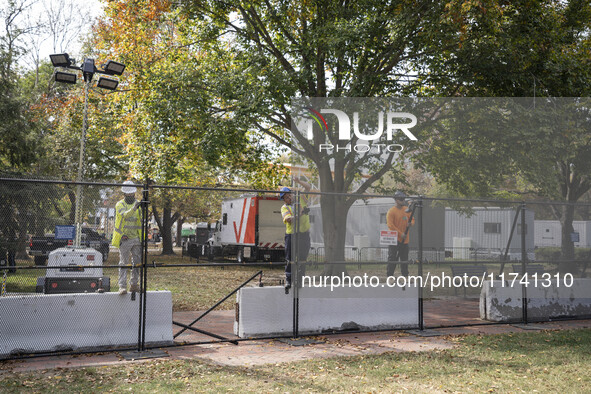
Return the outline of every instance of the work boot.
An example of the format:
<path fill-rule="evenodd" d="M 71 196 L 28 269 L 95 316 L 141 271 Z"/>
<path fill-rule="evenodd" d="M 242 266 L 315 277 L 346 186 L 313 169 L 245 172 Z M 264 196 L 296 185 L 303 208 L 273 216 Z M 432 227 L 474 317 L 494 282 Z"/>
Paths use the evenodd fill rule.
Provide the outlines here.
<path fill-rule="evenodd" d="M 127 292 L 126 288 L 120 288 L 119 291 L 119 295 L 123 295 L 127 294 Z"/>
<path fill-rule="evenodd" d="M 134 293 L 135 292 L 140 292 L 140 288 L 139 285 L 135 284 L 136 285 L 132 284 L 130 287 L 130 292 Z"/>
<path fill-rule="evenodd" d="M 291 284 L 288 282 L 286 282 L 284 286 L 285 294 L 289 294 L 290 288 L 291 288 Z"/>

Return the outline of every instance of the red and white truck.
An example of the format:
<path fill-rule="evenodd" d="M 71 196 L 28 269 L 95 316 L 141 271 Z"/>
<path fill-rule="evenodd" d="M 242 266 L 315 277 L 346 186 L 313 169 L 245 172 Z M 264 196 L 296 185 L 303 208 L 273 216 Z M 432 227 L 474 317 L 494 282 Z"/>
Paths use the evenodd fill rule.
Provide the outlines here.
<path fill-rule="evenodd" d="M 222 218 L 216 224 L 211 237 L 204 244 L 189 245 L 190 255 L 195 258 L 206 257 L 212 260 L 216 257 L 234 258 L 239 262 L 254 262 L 258 261 L 275 262 L 283 262 L 285 258 L 285 247 L 284 242 L 285 226 L 282 221 L 281 208 L 284 202 L 276 196 L 267 196 L 249 195 L 222 201 Z"/>

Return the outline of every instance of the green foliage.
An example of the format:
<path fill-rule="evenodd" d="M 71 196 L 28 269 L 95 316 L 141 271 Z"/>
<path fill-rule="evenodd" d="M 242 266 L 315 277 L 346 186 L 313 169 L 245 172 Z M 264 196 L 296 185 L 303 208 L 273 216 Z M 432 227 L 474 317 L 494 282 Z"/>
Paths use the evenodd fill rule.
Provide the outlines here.
<path fill-rule="evenodd" d="M 127 1 L 107 4 L 106 17 L 97 25 L 95 46 L 104 54 L 127 65 L 122 84 L 125 88 L 120 94 L 110 96 L 105 108 L 117 116 L 114 139 L 122 145 L 117 159 L 127 170 L 127 176 L 143 181 L 148 178 L 156 184 L 174 184 L 209 187 L 225 183 L 236 183 L 248 181 L 255 186 L 262 187 L 276 182 L 278 171 L 267 164 L 268 152 L 256 142 L 232 119 L 219 114 L 218 99 L 213 88 L 219 73 L 213 72 L 203 65 L 215 60 L 215 51 L 210 55 L 207 50 L 212 47 L 220 47 L 221 43 L 196 40 L 201 31 L 206 29 L 206 23 L 190 20 L 173 10 L 168 1 Z M 169 235 L 172 224 L 193 218 L 211 219 L 218 210 L 221 196 L 215 193 L 172 192 L 166 189 L 155 188 L 152 193 L 152 210 L 163 237 L 163 253 L 172 254 L 172 241 Z"/>
<path fill-rule="evenodd" d="M 10 250 L 25 255 L 25 248 L 28 243 L 28 235 L 43 235 L 48 230 L 53 231 L 55 224 L 71 224 L 67 219 L 68 210 L 61 210 L 60 201 L 67 198 L 67 190 L 57 185 L 16 182 L 2 182 L 0 189 L 0 213 L 2 220 L 0 220 L 0 250 Z M 19 173 L 3 173 L 4 176 L 19 177 Z"/>
<path fill-rule="evenodd" d="M 541 261 L 555 261 L 560 260 L 562 253 L 562 249 L 559 247 L 539 247 L 541 248 L 536 248 L 535 252 L 536 260 Z M 588 262 L 591 256 L 591 248 L 575 248 L 574 259 L 578 261 Z"/>
<path fill-rule="evenodd" d="M 38 130 L 33 122 L 31 121 L 30 114 L 26 111 L 29 104 L 27 97 L 21 95 L 18 86 L 18 80 L 15 74 L 9 73 L 0 73 L 0 119 L 3 119 L 0 123 L 0 172 L 12 169 L 25 169 L 35 161 L 38 147 Z M 10 61 L 9 57 L 3 56 L 0 52 L 0 68 L 4 69 L 9 66 L 6 63 Z"/>
<path fill-rule="evenodd" d="M 394 96 L 416 91 L 398 77 L 399 73 L 411 70 L 424 55 L 425 42 L 437 35 L 440 40 L 452 39 L 448 31 L 439 31 L 440 22 L 446 18 L 444 4 L 404 1 L 387 2 L 369 0 L 343 4 L 337 1 L 327 1 L 322 3 L 289 1 L 253 2 L 233 1 L 229 2 L 203 1 L 188 2 L 186 10 L 193 18 L 213 22 L 203 34 L 210 37 L 212 30 L 217 29 L 216 34 L 223 34 L 232 45 L 215 48 L 219 53 L 217 60 L 224 59 L 223 66 L 217 61 L 208 65 L 216 78 L 212 86 L 221 100 L 221 109 L 238 133 L 252 132 L 295 151 L 290 139 L 291 119 L 291 99 L 295 97 L 353 97 Z M 328 164 L 308 151 L 296 151 L 308 161 L 308 165 L 317 167 L 323 189 L 348 192 L 353 182 L 358 183 L 362 166 L 351 163 L 348 168 L 356 168 L 345 175 L 336 173 L 328 177 L 324 168 Z M 382 167 L 390 168 L 391 163 L 366 170 L 379 173 Z M 372 179 L 358 191 L 366 190 L 376 180 Z M 343 159 L 343 166 L 354 159 Z"/>
<path fill-rule="evenodd" d="M 456 40 L 454 30 L 457 26 L 444 2 L 399 0 L 395 1 L 369 0 L 346 2 L 331 0 L 319 2 L 299 1 L 212 1 L 185 1 L 182 11 L 205 26 L 199 37 L 204 41 L 218 36 L 209 57 L 213 61 L 202 64 L 213 82 L 209 86 L 219 98 L 219 117 L 230 124 L 229 137 L 224 133 L 208 150 L 216 152 L 215 146 L 224 146 L 224 139 L 250 134 L 258 141 L 270 141 L 266 145 L 291 150 L 290 163 L 306 162 L 312 173 L 317 174 L 322 191 L 346 193 L 351 192 L 364 193 L 391 168 L 399 172 L 403 158 L 391 153 L 383 161 L 371 154 L 361 159 L 354 155 L 336 154 L 332 163 L 317 151 L 319 144 L 325 142 L 315 139 L 311 144 L 292 128 L 292 99 L 314 97 L 394 97 L 420 93 L 422 81 L 413 81 L 400 76 L 419 70 L 425 59 L 434 56 L 433 47 L 452 45 Z M 327 252 L 328 259 L 342 260 L 344 242 L 343 223 L 338 222 L 355 198 L 326 197 L 321 200 L 325 241 L 330 246 Z"/>
<path fill-rule="evenodd" d="M 467 38 L 460 47 L 447 49 L 434 58 L 430 68 L 439 73 L 444 73 L 457 82 L 454 88 L 459 94 L 473 96 L 497 96 L 520 97 L 524 96 L 569 97 L 587 96 L 591 87 L 590 20 L 591 6 L 586 1 L 571 1 L 558 3 L 551 1 L 520 1 L 508 3 L 492 1 L 484 3 L 464 3 L 473 20 L 465 32 Z M 591 152 L 585 122 L 554 124 L 564 113 L 559 110 L 553 114 L 531 111 L 532 118 L 523 120 L 535 122 L 537 128 L 525 123 L 523 127 L 494 133 L 498 128 L 470 130 L 466 128 L 444 130 L 427 143 L 418 161 L 451 189 L 464 195 L 473 196 L 490 195 L 508 179 L 518 178 L 539 195 L 554 199 L 577 201 L 589 188 L 589 179 Z M 528 105 L 535 105 L 535 98 Z"/>
<path fill-rule="evenodd" d="M 458 95 L 481 96 L 538 97 L 588 97 L 591 86 L 591 35 L 591 3 L 577 0 L 558 2 L 548 0 L 532 2 L 525 0 L 512 2 L 465 2 L 456 6 L 467 7 L 471 22 L 463 33 L 467 39 L 459 47 L 446 49 L 432 60 L 430 67 L 434 72 L 448 75 L 454 81 L 453 92 Z M 520 187 L 512 190 L 519 193 L 526 192 L 554 200 L 576 202 L 591 189 L 591 146 L 589 138 L 588 99 L 571 100 L 571 108 L 558 101 L 556 112 L 552 107 L 554 100 L 541 100 L 546 106 L 546 114 L 536 109 L 536 99 L 532 98 L 529 105 L 533 110 L 519 110 L 523 123 L 502 132 L 491 133 L 495 128 L 449 128 L 442 130 L 424 145 L 423 154 L 416 161 L 454 192 L 470 196 L 490 196 L 498 189 L 510 184 Z M 563 206 L 553 212 L 563 225 L 563 257 L 570 260 L 574 255 L 573 244 L 569 240 L 574 215 L 572 206 Z M 443 81 L 435 86 L 437 91 L 445 91 Z"/>

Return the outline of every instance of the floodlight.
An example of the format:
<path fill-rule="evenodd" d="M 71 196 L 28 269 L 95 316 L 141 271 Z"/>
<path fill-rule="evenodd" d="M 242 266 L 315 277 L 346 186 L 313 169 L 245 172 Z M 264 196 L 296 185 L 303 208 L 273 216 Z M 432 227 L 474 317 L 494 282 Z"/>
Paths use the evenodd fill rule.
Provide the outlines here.
<path fill-rule="evenodd" d="M 97 70 L 95 66 L 94 59 L 85 59 L 82 68 L 84 78 L 85 82 L 90 82 L 92 79 L 94 74 Z"/>
<path fill-rule="evenodd" d="M 76 74 L 57 71 L 56 71 L 54 75 L 55 81 L 60 82 L 72 84 L 75 84 L 76 82 L 77 75 Z"/>
<path fill-rule="evenodd" d="M 125 67 L 125 65 L 121 63 L 109 60 L 103 68 L 105 73 L 111 75 L 122 75 L 124 71 Z"/>
<path fill-rule="evenodd" d="M 50 58 L 52 63 L 54 67 L 66 67 L 70 66 L 70 59 L 68 54 L 66 53 L 62 53 L 64 54 L 54 54 L 50 55 Z"/>
<path fill-rule="evenodd" d="M 97 84 L 98 87 L 110 90 L 114 90 L 117 88 L 119 81 L 117 80 L 104 77 L 100 77 Z"/>

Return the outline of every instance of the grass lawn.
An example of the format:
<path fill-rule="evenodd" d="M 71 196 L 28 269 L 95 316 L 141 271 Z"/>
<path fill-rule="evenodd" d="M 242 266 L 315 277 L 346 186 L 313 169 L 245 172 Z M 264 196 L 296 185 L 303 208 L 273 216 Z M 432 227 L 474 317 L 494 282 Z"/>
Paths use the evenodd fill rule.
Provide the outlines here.
<path fill-rule="evenodd" d="M 454 349 L 419 353 L 390 353 L 381 355 L 317 360 L 253 367 L 226 367 L 208 364 L 195 360 L 159 360 L 146 363 L 72 370 L 54 370 L 20 374 L 7 372 L 0 376 L 0 391 L 5 392 L 156 392 L 328 392 L 522 392 L 590 392 L 591 385 L 591 330 L 558 331 L 482 336 L 469 336 L 450 338 L 458 344 Z"/>
<path fill-rule="evenodd" d="M 179 255 L 169 256 L 162 256 L 156 252 L 149 255 L 149 263 L 155 262 L 165 264 L 196 264 L 194 267 L 148 267 L 148 290 L 169 290 L 173 294 L 173 311 L 184 311 L 205 310 L 221 299 L 258 271 L 263 270 L 263 282 L 265 286 L 278 285 L 280 279 L 284 278 L 284 267 L 274 266 L 202 267 L 195 260 L 191 260 L 187 257 L 183 258 Z M 35 293 L 37 278 L 46 275 L 46 269 L 19 269 L 16 273 L 7 275 L 6 289 L 8 293 Z M 105 265 L 112 266 L 103 269 L 103 275 L 110 277 L 112 292 L 118 291 L 117 279 L 118 275 L 118 253 L 111 253 Z M 235 297 L 230 297 L 224 304 L 220 305 L 217 309 L 234 309 Z M 32 266 L 32 262 L 22 261 L 19 265 Z M 251 283 L 258 284 L 258 277 Z M 0 270 L 0 281 L 2 276 Z"/>
<path fill-rule="evenodd" d="M 194 259 L 178 255 L 162 256 L 157 250 L 151 249 L 148 260 L 149 264 L 153 262 L 170 265 L 175 264 L 179 265 L 196 264 L 192 267 L 148 267 L 148 290 L 168 290 L 172 292 L 174 311 L 185 311 L 206 310 L 237 287 L 256 272 L 263 270 L 263 282 L 265 286 L 278 285 L 284 277 L 284 266 L 259 265 L 261 266 L 246 265 L 235 267 L 204 267 Z M 6 288 L 8 293 L 34 293 L 37 277 L 46 275 L 46 269 L 23 269 L 7 276 Z M 375 275 L 385 280 L 386 265 L 357 264 L 351 263 L 346 266 L 348 274 L 352 276 Z M 110 266 L 103 269 L 103 274 L 111 278 L 111 291 L 118 291 L 117 279 L 118 275 L 117 267 L 119 255 L 116 251 L 112 251 L 105 265 Z M 455 289 L 449 286 L 441 286 L 432 291 L 428 288 L 424 289 L 423 298 L 463 296 L 464 289 Z M 451 264 L 442 263 L 438 264 L 423 264 L 423 275 L 439 276 L 444 273 L 451 275 Z M 324 265 L 308 265 L 307 275 L 323 275 Z M 235 297 L 231 297 L 217 309 L 234 309 Z M 479 297 L 481 289 L 469 287 L 465 291 L 468 297 Z M 498 262 L 485 265 L 489 273 L 498 273 L 500 266 Z M 410 275 L 418 275 L 418 264 L 410 264 L 409 269 Z M 33 261 L 20 261 L 18 265 L 31 266 Z M 508 262 L 504 271 L 509 272 L 511 266 Z M 400 275 L 400 267 L 396 267 L 395 275 Z M 257 277 L 251 285 L 259 282 Z"/>
<path fill-rule="evenodd" d="M 284 268 L 280 267 L 249 266 L 227 267 L 166 267 L 148 268 L 148 290 L 169 290 L 173 294 L 173 311 L 183 311 L 206 310 L 228 294 L 249 278 L 259 271 L 263 270 L 263 284 L 268 285 L 278 285 L 283 276 Z M 165 256 L 155 255 L 149 257 L 157 263 L 172 264 L 197 264 L 196 259 L 191 261 L 186 257 L 182 259 L 178 256 Z M 235 295 L 218 307 L 218 309 L 234 309 L 236 300 Z M 249 285 L 256 285 L 259 279 L 255 278 Z M 113 270 L 112 277 L 117 278 L 117 272 Z"/>

